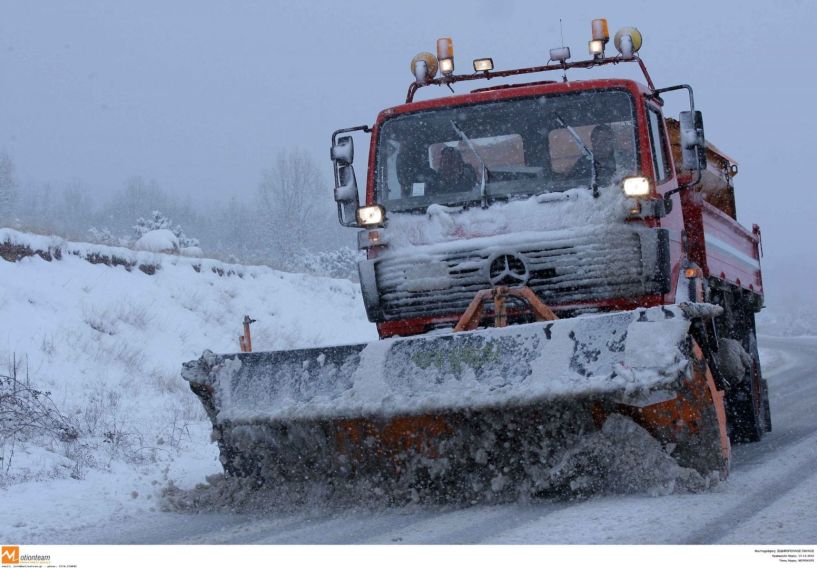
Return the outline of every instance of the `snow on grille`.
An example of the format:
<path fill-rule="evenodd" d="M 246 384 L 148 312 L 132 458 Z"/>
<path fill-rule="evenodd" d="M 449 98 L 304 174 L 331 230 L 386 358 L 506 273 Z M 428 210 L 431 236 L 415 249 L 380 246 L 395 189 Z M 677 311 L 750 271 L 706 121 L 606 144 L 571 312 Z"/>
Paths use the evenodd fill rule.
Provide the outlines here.
<path fill-rule="evenodd" d="M 384 258 L 375 264 L 377 281 L 385 314 L 390 319 L 463 312 L 478 291 L 490 287 L 488 268 L 491 260 L 499 254 L 515 254 L 526 263 L 530 276 L 528 284 L 545 302 L 559 304 L 605 298 L 643 295 L 645 290 L 640 240 L 637 232 L 626 227 L 594 226 L 566 231 L 534 232 L 507 236 L 499 241 L 495 238 L 472 239 L 466 249 L 461 241 L 448 248 L 438 245 L 415 248 L 410 256 Z"/>

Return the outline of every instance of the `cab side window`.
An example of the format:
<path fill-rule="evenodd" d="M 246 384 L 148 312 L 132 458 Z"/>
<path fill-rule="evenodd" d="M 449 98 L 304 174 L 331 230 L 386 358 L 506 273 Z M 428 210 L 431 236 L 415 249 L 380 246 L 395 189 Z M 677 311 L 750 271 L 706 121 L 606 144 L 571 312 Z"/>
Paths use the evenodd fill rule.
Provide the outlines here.
<path fill-rule="evenodd" d="M 651 108 L 648 108 L 650 139 L 656 182 L 661 182 L 667 179 L 671 173 L 671 167 L 666 137 L 661 113 Z"/>

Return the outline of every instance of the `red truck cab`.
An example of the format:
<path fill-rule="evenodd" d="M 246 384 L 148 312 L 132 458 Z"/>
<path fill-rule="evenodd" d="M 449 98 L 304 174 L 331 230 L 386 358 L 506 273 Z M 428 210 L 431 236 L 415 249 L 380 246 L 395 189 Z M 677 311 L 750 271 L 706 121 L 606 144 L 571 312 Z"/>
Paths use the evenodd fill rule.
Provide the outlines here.
<path fill-rule="evenodd" d="M 367 250 L 372 266 L 389 251 L 389 218 L 405 213 L 423 220 L 429 206 L 442 201 L 415 199 L 401 211 L 393 211 L 386 195 L 377 191 L 388 183 L 387 175 L 398 175 L 397 158 L 389 173 L 387 145 L 396 143 L 387 137 L 391 121 L 403 119 L 404 129 L 417 140 L 432 129 L 427 123 L 434 111 L 468 110 L 485 122 L 487 116 L 526 112 L 518 109 L 502 109 L 501 104 L 522 105 L 584 97 L 583 105 L 603 107 L 606 99 L 630 102 L 631 121 L 618 121 L 617 145 L 632 154 L 626 175 L 648 179 L 648 193 L 631 200 L 632 210 L 626 219 L 627 223 L 660 230 L 657 255 L 662 257 L 663 284 L 639 290 L 623 289 L 611 296 L 586 298 L 576 294 L 552 295 L 545 299 L 558 314 L 567 315 L 595 310 L 624 309 L 677 302 L 679 283 L 688 286 L 683 270 L 698 268 L 703 278 L 748 292 L 746 298 L 757 310 L 763 304 L 759 259 L 759 237 L 740 226 L 735 220 L 733 180 L 737 164 L 710 145 L 707 149 L 706 166 L 698 181 L 686 191 L 678 191 L 698 177 L 675 166 L 681 155 L 679 122 L 663 119 L 663 100 L 649 87 L 632 80 L 604 79 L 596 80 L 504 85 L 460 95 L 400 105 L 381 111 L 372 129 L 366 190 L 366 206 L 385 205 L 386 223 L 361 234 L 360 245 Z M 463 312 L 464 297 L 426 314 L 423 309 L 386 313 L 378 309 L 382 295 L 376 286 L 367 293 L 370 318 L 377 323 L 381 336 L 412 335 L 443 326 L 451 326 Z M 518 168 L 531 167 L 536 153 L 528 150 L 533 136 L 502 131 L 475 135 L 475 142 L 495 165 L 506 155 L 517 153 Z M 565 163 L 572 167 L 583 162 L 581 151 L 561 127 L 549 132 L 551 173 L 565 173 Z M 453 129 L 441 137 L 454 139 L 424 145 L 430 174 L 439 166 L 441 147 L 452 146 L 458 135 Z M 454 145 L 470 169 L 479 169 L 478 158 L 461 139 Z M 593 125 L 576 125 L 576 133 L 589 142 Z M 362 274 L 364 283 L 371 287 L 371 279 Z M 500 175 L 489 167 L 490 175 L 496 178 Z M 622 191 L 607 187 L 601 191 Z M 436 305 L 446 301 L 435 297 Z M 493 144 L 486 143 L 489 134 Z"/>

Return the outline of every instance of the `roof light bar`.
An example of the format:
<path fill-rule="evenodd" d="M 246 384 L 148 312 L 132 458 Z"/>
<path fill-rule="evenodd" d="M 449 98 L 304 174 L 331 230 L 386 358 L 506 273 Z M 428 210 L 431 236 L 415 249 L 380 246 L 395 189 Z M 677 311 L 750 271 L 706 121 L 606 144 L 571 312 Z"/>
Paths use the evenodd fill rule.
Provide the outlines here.
<path fill-rule="evenodd" d="M 649 88 L 655 92 L 656 88 L 644 64 L 638 54 L 643 42 L 641 34 L 635 27 L 626 27 L 619 30 L 612 39 L 620 55 L 608 57 L 605 53 L 606 46 L 611 39 L 606 18 L 593 19 L 591 26 L 592 38 L 588 43 L 589 59 L 580 61 L 568 62 L 571 57 L 571 49 L 566 46 L 557 47 L 549 50 L 550 58 L 546 64 L 530 67 L 496 71 L 492 58 L 473 59 L 474 74 L 455 75 L 453 40 L 449 37 L 438 38 L 436 44 L 436 58 L 430 53 L 417 54 L 411 63 L 411 71 L 415 79 L 410 85 L 406 97 L 406 103 L 412 102 L 417 90 L 429 85 L 444 85 L 453 91 L 453 83 L 464 81 L 496 78 L 559 70 L 563 71 L 563 80 L 567 81 L 567 70 L 572 69 L 589 69 L 600 65 L 615 64 L 625 61 L 635 61 L 640 67 Z M 438 70 L 442 76 L 437 75 Z"/>

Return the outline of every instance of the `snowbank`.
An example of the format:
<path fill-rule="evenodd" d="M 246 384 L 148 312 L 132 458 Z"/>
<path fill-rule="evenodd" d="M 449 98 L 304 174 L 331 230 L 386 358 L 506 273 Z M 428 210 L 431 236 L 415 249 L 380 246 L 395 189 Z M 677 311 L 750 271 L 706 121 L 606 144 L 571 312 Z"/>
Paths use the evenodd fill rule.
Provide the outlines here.
<path fill-rule="evenodd" d="M 34 235 L 6 228 L 0 228 L 0 258 L 12 262 L 25 258 L 35 256 L 48 261 L 61 259 L 67 256 L 75 256 L 94 264 L 104 264 L 110 266 L 121 266 L 129 271 L 135 268 L 149 274 L 153 273 L 168 265 L 188 268 L 197 272 L 209 271 L 222 275 L 237 275 L 242 277 L 249 268 L 242 265 L 231 264 L 211 259 L 195 258 L 201 250 L 196 247 L 189 247 L 182 250 L 192 249 L 188 259 L 174 255 L 163 254 L 159 251 L 143 250 L 133 250 L 129 248 L 67 241 L 57 236 Z"/>
<path fill-rule="evenodd" d="M 168 229 L 157 229 L 146 233 L 135 242 L 134 249 L 143 251 L 172 253 L 180 250 L 179 240 L 173 232 Z"/>
<path fill-rule="evenodd" d="M 81 479 L 94 470 L 109 470 L 118 464 L 155 469 L 208 447 L 214 473 L 220 469 L 215 459 L 215 446 L 209 442 L 209 427 L 200 404 L 179 375 L 182 362 L 198 357 L 206 349 L 222 352 L 237 352 L 242 318 L 247 313 L 257 320 L 252 329 L 255 350 L 268 350 L 316 346 L 347 341 L 368 341 L 377 337 L 374 326 L 367 321 L 357 285 L 347 281 L 278 272 L 267 267 L 234 265 L 216 261 L 67 241 L 1 229 L 0 238 L 0 373 L 48 393 L 62 420 L 74 430 L 68 435 L 44 435 L 30 441 L 5 437 L 1 443 L 2 468 L 0 486 L 32 480 L 73 477 Z"/>

